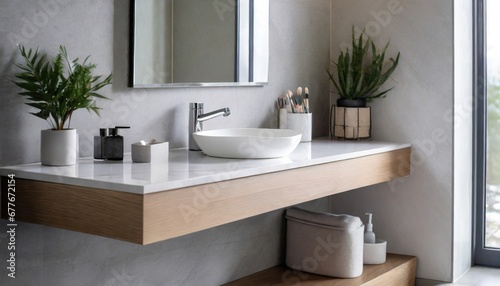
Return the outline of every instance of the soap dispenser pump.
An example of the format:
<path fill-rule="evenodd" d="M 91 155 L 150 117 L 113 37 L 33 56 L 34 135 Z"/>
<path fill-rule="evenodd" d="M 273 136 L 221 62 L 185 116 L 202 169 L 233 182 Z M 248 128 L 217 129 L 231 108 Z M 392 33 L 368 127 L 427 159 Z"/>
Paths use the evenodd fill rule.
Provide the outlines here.
<path fill-rule="evenodd" d="M 372 213 L 367 213 L 365 214 L 369 216 L 368 222 L 366 226 L 366 231 L 364 235 L 364 243 L 375 243 L 376 241 L 376 237 L 374 232 L 373 231 L 372 217 Z"/>
<path fill-rule="evenodd" d="M 124 146 L 123 140 L 122 136 L 118 134 L 118 129 L 125 129 L 131 127 L 125 126 L 117 126 L 114 128 L 108 128 L 108 136 L 104 137 L 104 158 L 107 160 L 112 160 L 119 161 L 123 160 Z"/>

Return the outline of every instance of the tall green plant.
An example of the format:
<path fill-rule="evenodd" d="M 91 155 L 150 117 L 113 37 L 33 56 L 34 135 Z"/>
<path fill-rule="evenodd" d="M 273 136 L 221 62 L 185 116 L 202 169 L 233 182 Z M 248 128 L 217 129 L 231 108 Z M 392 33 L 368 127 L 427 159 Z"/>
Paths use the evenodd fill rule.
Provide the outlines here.
<path fill-rule="evenodd" d="M 95 98 L 108 99 L 96 91 L 111 83 L 112 73 L 101 80 L 101 76 L 94 76 L 92 73 L 96 66 L 88 61 L 89 57 L 84 60 L 83 63 L 79 63 L 79 59 L 70 60 L 65 47 L 60 45 L 58 54 L 54 57 L 52 61 L 48 60 L 46 53 L 39 53 L 38 49 L 34 51 L 30 48 L 27 52 L 24 47 L 20 45 L 19 49 L 24 60 L 24 64 L 16 64 L 23 71 L 15 75 L 18 80 L 13 82 L 25 91 L 18 93 L 28 99 L 27 105 L 37 108 L 39 112 L 30 112 L 34 115 L 47 121 L 52 129 L 62 130 L 70 127 L 70 123 L 73 112 L 79 109 L 86 109 L 99 115 L 100 108 L 95 105 Z"/>
<path fill-rule="evenodd" d="M 389 42 L 385 46 L 381 52 L 378 51 L 375 45 L 368 35 L 365 41 L 362 33 L 357 39 L 353 27 L 352 34 L 352 51 L 350 54 L 349 49 L 340 53 L 337 62 L 332 61 L 337 68 L 337 78 L 327 68 L 327 72 L 337 91 L 341 98 L 350 99 L 357 99 L 364 98 L 368 100 L 385 96 L 392 88 L 383 91 L 379 91 L 380 87 L 384 84 L 396 68 L 398 64 L 400 53 L 398 52 L 396 59 L 390 58 L 389 61 L 391 63 L 387 69 L 383 69 L 387 63 L 385 59 L 385 55 Z"/>

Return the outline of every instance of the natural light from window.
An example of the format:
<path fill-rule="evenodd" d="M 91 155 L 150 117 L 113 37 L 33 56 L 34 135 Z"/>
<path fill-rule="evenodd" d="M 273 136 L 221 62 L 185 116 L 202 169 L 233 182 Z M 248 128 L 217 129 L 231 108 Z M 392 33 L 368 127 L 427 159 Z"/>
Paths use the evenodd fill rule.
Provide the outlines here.
<path fill-rule="evenodd" d="M 500 33 L 497 31 L 500 26 L 500 0 L 487 0 L 486 3 L 487 10 L 486 14 L 487 28 L 486 32 L 487 58 L 487 143 L 486 170 L 486 218 L 485 241 L 485 246 L 492 248 L 500 248 Z"/>

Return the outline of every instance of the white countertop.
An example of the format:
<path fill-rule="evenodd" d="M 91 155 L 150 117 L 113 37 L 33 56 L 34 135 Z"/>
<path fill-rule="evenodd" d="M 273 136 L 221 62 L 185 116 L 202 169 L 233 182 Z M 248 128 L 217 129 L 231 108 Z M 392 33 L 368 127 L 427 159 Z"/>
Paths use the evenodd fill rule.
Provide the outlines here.
<path fill-rule="evenodd" d="M 300 143 L 296 150 L 287 157 L 275 159 L 227 159 L 210 157 L 198 152 L 185 149 L 171 149 L 168 164 L 133 163 L 129 154 L 125 154 L 124 160 L 119 162 L 103 161 L 98 161 L 91 158 L 80 158 L 75 166 L 58 167 L 44 166 L 38 163 L 4 167 L 0 168 L 0 176 L 12 174 L 19 178 L 74 185 L 93 188 L 106 189 L 141 194 L 145 194 L 222 181 L 309 166 L 376 154 L 410 147 L 410 144 L 369 141 L 331 141 L 327 139 L 317 139 L 310 143 Z"/>

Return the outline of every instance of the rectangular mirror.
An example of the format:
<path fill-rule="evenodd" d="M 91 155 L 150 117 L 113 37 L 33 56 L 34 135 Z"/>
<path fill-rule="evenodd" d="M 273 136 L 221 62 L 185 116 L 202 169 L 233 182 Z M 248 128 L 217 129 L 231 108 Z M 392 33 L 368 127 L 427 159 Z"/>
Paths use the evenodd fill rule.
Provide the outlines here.
<path fill-rule="evenodd" d="M 131 0 L 130 55 L 129 86 L 137 88 L 151 88 L 213 86 L 262 86 L 268 82 L 269 45 L 269 0 Z"/>

